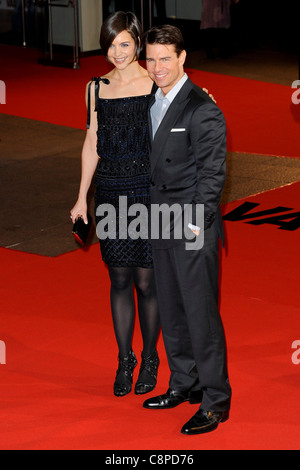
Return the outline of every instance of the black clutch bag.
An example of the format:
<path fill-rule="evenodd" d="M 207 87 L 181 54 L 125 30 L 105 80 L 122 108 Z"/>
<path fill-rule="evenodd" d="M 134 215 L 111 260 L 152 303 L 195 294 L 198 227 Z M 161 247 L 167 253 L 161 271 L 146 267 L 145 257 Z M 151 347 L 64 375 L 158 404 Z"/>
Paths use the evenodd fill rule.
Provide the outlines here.
<path fill-rule="evenodd" d="M 80 217 L 77 218 L 73 226 L 72 233 L 76 240 L 80 245 L 85 246 L 91 229 L 92 223 L 92 218 L 89 213 L 88 215 L 87 213 L 88 223 L 89 224 L 85 224 L 83 219 Z"/>

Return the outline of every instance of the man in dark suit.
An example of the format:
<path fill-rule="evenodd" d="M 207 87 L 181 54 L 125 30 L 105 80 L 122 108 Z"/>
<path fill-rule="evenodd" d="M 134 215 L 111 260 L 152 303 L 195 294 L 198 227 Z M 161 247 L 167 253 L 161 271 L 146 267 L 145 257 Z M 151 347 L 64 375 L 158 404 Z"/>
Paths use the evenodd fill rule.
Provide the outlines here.
<path fill-rule="evenodd" d="M 226 126 L 223 114 L 210 97 L 201 89 L 192 83 L 183 70 L 186 54 L 181 33 L 176 27 L 167 25 L 153 28 L 145 34 L 146 58 L 149 75 L 157 84 L 158 88 L 149 118 L 152 136 L 151 165 L 151 183 L 152 213 L 157 206 L 172 207 L 190 208 L 182 237 L 175 236 L 175 231 L 185 217 L 178 222 L 178 212 L 169 225 L 170 238 L 165 236 L 167 232 L 164 228 L 158 230 L 159 236 L 152 237 L 154 264 L 163 337 L 171 373 L 168 391 L 163 395 L 148 399 L 143 406 L 149 409 L 166 409 L 175 407 L 184 402 L 201 403 L 199 410 L 183 427 L 181 432 L 185 434 L 198 434 L 212 431 L 228 419 L 231 399 L 231 389 L 228 378 L 225 339 L 223 327 L 218 307 L 219 239 L 224 240 L 220 201 L 226 175 Z M 196 241 L 204 238 L 204 242 L 192 245 L 187 229 Z M 204 208 L 203 223 L 199 213 L 198 208 Z M 150 231 L 157 233 L 157 227 Z"/>

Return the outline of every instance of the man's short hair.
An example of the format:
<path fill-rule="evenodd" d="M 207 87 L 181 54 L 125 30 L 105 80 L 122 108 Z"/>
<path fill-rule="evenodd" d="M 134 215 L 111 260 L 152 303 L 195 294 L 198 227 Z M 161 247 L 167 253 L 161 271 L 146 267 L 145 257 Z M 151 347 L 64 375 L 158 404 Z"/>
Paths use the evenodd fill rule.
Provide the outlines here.
<path fill-rule="evenodd" d="M 145 48 L 148 44 L 151 45 L 157 44 L 168 45 L 174 45 L 176 53 L 178 57 L 185 48 L 183 36 L 181 32 L 177 27 L 170 25 L 164 25 L 160 26 L 156 26 L 151 29 L 145 33 L 143 40 Z"/>

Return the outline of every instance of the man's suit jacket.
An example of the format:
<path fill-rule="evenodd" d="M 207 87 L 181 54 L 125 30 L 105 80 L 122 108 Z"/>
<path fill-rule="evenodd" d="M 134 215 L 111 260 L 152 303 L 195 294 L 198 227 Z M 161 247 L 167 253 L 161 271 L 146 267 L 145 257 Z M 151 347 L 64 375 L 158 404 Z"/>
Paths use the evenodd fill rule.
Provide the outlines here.
<path fill-rule="evenodd" d="M 222 218 L 220 208 L 220 201 L 226 176 L 226 156 L 227 152 L 226 139 L 226 123 L 222 112 L 205 92 L 188 79 L 185 83 L 172 103 L 155 135 L 150 153 L 151 173 L 151 203 L 160 205 L 165 203 L 170 206 L 177 204 L 204 204 L 204 226 L 205 230 L 215 224 L 220 238 L 224 241 Z M 171 238 L 170 240 L 152 240 L 153 249 L 168 248 L 182 242 Z M 150 133 L 152 138 L 151 118 L 149 110 Z"/>

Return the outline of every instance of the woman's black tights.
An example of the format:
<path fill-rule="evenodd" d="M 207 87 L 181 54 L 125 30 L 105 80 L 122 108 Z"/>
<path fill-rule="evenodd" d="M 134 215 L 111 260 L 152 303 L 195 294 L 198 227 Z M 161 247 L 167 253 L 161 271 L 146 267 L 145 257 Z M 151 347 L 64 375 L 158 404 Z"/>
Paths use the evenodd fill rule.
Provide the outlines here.
<path fill-rule="evenodd" d="M 119 350 L 120 356 L 126 356 L 131 349 L 135 314 L 135 309 L 133 285 L 135 286 L 137 296 L 139 320 L 140 324 L 143 342 L 143 352 L 144 356 L 150 355 L 155 351 L 160 325 L 153 269 L 139 268 L 123 268 L 109 267 L 109 271 L 111 283 L 111 307 L 115 334 Z"/>

